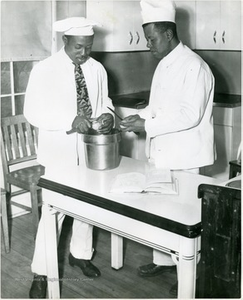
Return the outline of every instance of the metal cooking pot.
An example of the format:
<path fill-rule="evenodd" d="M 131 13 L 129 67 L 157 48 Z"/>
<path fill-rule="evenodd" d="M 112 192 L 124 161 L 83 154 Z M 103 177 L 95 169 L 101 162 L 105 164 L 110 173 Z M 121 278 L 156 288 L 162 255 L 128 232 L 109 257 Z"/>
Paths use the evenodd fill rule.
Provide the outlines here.
<path fill-rule="evenodd" d="M 121 132 L 117 129 L 113 129 L 111 133 L 106 135 L 102 134 L 96 135 L 98 134 L 82 134 L 82 138 L 84 143 L 85 151 L 85 156 L 86 166 L 91 169 L 98 170 L 105 170 L 112 169 L 118 167 L 120 160 L 119 147 L 119 143 L 121 140 Z"/>

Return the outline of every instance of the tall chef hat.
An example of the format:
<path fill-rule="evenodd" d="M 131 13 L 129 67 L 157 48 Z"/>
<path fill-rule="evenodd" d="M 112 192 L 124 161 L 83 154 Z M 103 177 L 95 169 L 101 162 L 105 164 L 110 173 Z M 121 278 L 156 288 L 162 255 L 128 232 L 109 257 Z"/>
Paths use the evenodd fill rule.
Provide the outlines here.
<path fill-rule="evenodd" d="M 94 34 L 93 26 L 100 26 L 98 23 L 92 20 L 89 20 L 83 17 L 73 17 L 54 22 L 53 27 L 54 31 L 58 32 L 62 32 L 66 35 L 79 36 L 90 36 Z"/>
<path fill-rule="evenodd" d="M 176 6 L 174 2 L 170 0 L 141 0 L 140 4 L 142 9 L 141 14 L 142 14 L 143 24 L 151 23 L 156 22 L 171 22 L 175 23 Z"/>

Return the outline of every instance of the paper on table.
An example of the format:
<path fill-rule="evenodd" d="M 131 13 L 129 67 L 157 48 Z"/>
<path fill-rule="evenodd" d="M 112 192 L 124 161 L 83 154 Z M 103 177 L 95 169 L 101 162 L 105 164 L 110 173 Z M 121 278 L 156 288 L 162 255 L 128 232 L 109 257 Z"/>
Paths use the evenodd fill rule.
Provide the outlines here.
<path fill-rule="evenodd" d="M 172 183 L 172 178 L 170 169 L 151 169 L 153 170 L 148 171 L 146 175 L 146 186 L 148 186 L 151 184 L 159 183 L 164 182 Z"/>
<path fill-rule="evenodd" d="M 160 169 L 155 169 L 150 171 L 145 175 L 141 173 L 135 172 L 121 174 L 117 175 L 114 181 L 110 193 L 143 193 L 174 194 L 178 194 L 178 189 L 177 180 L 172 177 L 170 170 Z"/>
<path fill-rule="evenodd" d="M 145 185 L 146 178 L 145 177 L 142 173 L 134 172 L 130 172 L 132 173 L 126 173 L 117 175 L 111 189 L 111 192 L 115 193 L 116 192 L 120 193 L 129 192 L 142 192 Z"/>

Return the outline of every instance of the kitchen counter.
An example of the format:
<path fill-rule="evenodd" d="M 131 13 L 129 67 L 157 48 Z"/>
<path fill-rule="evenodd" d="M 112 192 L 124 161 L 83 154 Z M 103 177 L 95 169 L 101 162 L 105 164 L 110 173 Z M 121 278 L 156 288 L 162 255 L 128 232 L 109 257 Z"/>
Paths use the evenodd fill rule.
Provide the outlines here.
<path fill-rule="evenodd" d="M 147 106 L 149 101 L 149 97 L 150 91 L 145 91 L 141 92 L 127 94 L 110 96 L 113 102 L 113 105 L 116 107 L 125 107 L 139 109 L 143 108 Z"/>
<path fill-rule="evenodd" d="M 241 95 L 234 95 L 226 94 L 216 93 L 214 99 L 214 106 L 225 107 L 229 107 L 229 108 L 241 106 Z"/>
<path fill-rule="evenodd" d="M 117 95 L 111 96 L 113 103 L 114 107 L 124 107 L 140 109 L 146 107 L 148 104 L 150 91 L 142 91 L 144 92 L 130 93 L 132 94 Z M 223 107 L 231 107 L 229 108 L 241 106 L 241 95 L 233 95 L 220 93 L 216 93 L 214 99 L 214 106 Z"/>

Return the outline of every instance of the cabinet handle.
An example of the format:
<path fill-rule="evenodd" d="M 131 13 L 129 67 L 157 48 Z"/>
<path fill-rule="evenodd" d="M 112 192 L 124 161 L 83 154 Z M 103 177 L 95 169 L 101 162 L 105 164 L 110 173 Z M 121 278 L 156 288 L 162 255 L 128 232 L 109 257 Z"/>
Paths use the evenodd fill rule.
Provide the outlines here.
<path fill-rule="evenodd" d="M 225 31 L 223 31 L 222 38 L 223 43 L 225 43 Z"/>
<path fill-rule="evenodd" d="M 215 31 L 213 36 L 213 40 L 215 44 L 216 43 L 216 39 L 217 31 Z"/>
<path fill-rule="evenodd" d="M 140 40 L 140 37 L 138 32 L 136 30 L 137 39 L 136 44 L 138 44 Z"/>
<path fill-rule="evenodd" d="M 130 36 L 130 40 L 129 44 L 131 45 L 133 41 L 133 36 L 131 32 L 132 31 L 129 32 Z"/>

